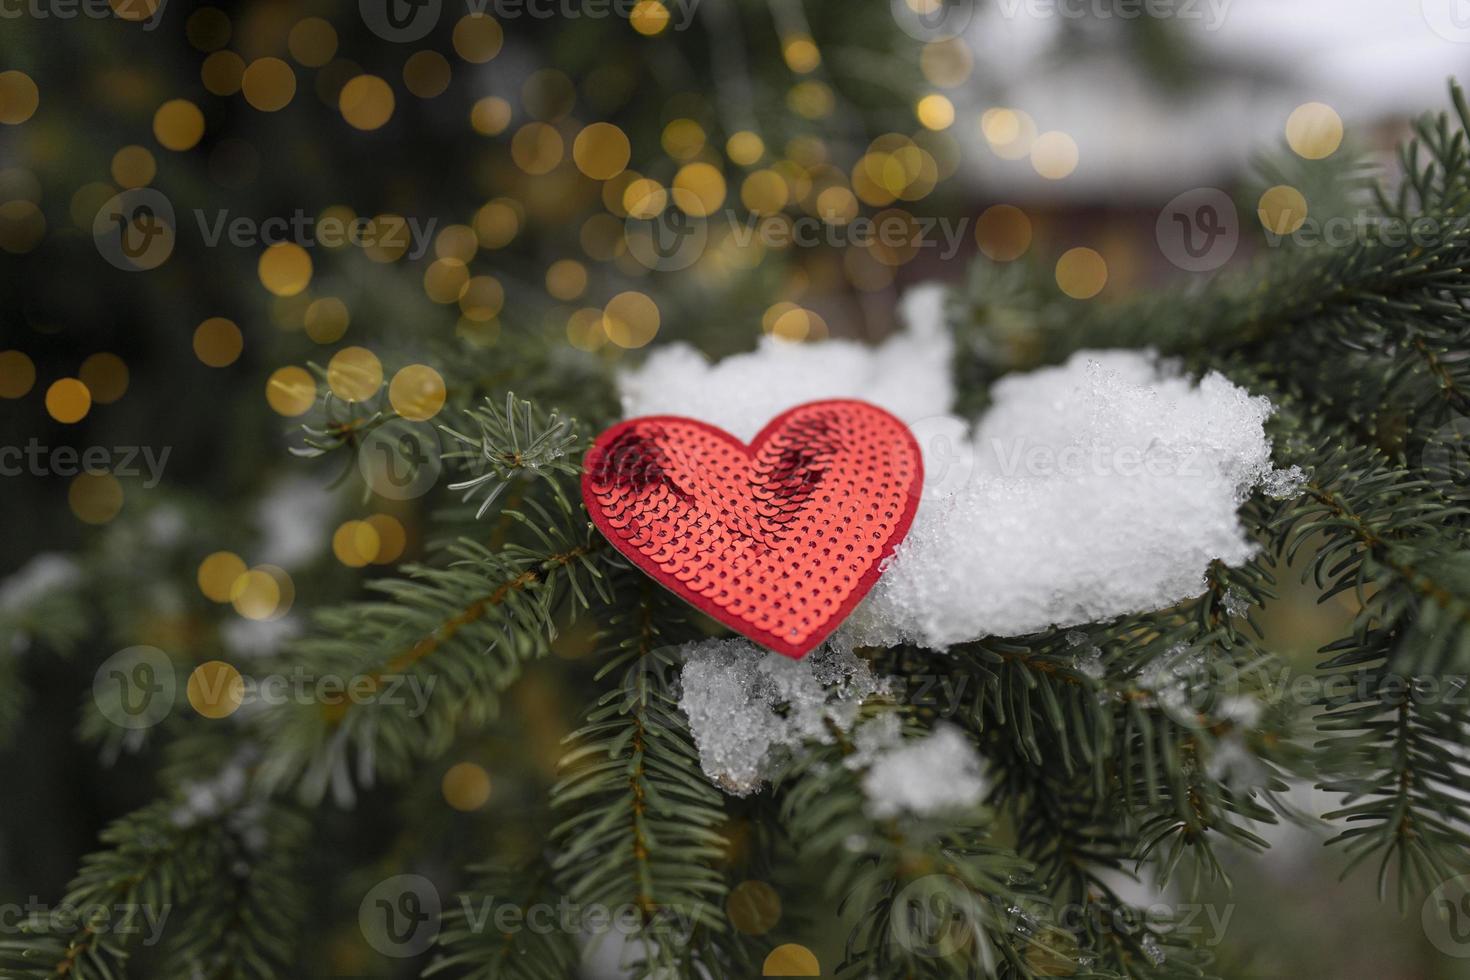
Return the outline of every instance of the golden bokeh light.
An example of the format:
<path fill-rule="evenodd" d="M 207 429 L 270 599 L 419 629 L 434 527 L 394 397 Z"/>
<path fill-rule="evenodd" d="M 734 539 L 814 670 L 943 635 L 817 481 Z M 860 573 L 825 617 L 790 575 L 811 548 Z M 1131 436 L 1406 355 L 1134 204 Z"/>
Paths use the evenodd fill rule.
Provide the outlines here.
<path fill-rule="evenodd" d="M 819 962 L 815 954 L 808 948 L 800 944 L 789 943 L 778 946 L 770 952 L 763 963 L 762 976 L 769 977 L 818 977 L 822 975 Z"/>
<path fill-rule="evenodd" d="M 1079 153 L 1077 145 L 1071 136 L 1061 131 L 1049 131 L 1036 137 L 1031 146 L 1030 154 L 1032 166 L 1038 174 L 1047 179 L 1062 179 L 1073 173 L 1078 165 Z"/>
<path fill-rule="evenodd" d="M 451 68 L 447 58 L 435 51 L 418 51 L 408 58 L 403 69 L 403 77 L 406 88 L 415 96 L 424 99 L 434 98 L 446 91 L 451 83 Z"/>
<path fill-rule="evenodd" d="M 661 132 L 661 145 L 667 154 L 677 160 L 688 161 L 698 156 L 705 146 L 707 137 L 704 128 L 694 120 L 686 118 L 678 118 L 669 122 Z"/>
<path fill-rule="evenodd" d="M 957 37 L 926 44 L 920 54 L 920 65 L 923 75 L 931 84 L 946 88 L 958 87 L 968 80 L 973 69 L 973 56 L 967 44 Z"/>
<path fill-rule="evenodd" d="M 1302 227 L 1308 216 L 1308 204 L 1302 193 L 1294 187 L 1287 185 L 1277 185 L 1265 190 L 1258 202 L 1258 216 L 1263 228 L 1277 236 L 1292 234 Z"/>
<path fill-rule="evenodd" d="M 1067 250 L 1058 260 L 1055 269 L 1055 277 L 1058 285 L 1064 294 L 1075 299 L 1089 299 L 1100 293 L 1107 283 L 1108 271 L 1106 262 L 1096 250 L 1085 247 L 1078 247 Z"/>
<path fill-rule="evenodd" d="M 345 303 L 337 297 L 325 297 L 312 301 L 304 315 L 303 326 L 309 338 L 318 344 L 328 344 L 337 341 L 344 335 L 350 324 L 350 312 Z"/>
<path fill-rule="evenodd" d="M 767 933 L 779 923 L 782 913 L 782 904 L 778 894 L 770 884 L 759 880 L 745 880 L 731 889 L 726 902 L 726 911 L 731 924 L 739 931 L 747 935 L 757 936 Z"/>
<path fill-rule="evenodd" d="M 660 314 L 656 303 L 645 294 L 635 291 L 626 291 L 615 296 L 609 301 L 603 311 L 604 329 L 608 338 L 617 346 L 627 349 L 640 348 L 649 343 L 657 333 L 660 325 Z"/>
<path fill-rule="evenodd" d="M 295 73 L 288 63 L 276 57 L 265 57 L 249 63 L 242 77 L 242 90 L 246 100 L 253 108 L 266 112 L 280 111 L 293 101 L 297 86 Z"/>
<path fill-rule="evenodd" d="M 332 550 L 339 562 L 349 567 L 363 567 L 373 562 L 377 557 L 380 547 L 379 534 L 374 526 L 363 520 L 348 520 L 339 526 L 333 534 L 332 543 Z"/>
<path fill-rule="evenodd" d="M 635 31 L 646 36 L 653 36 L 665 31 L 671 18 L 669 11 L 660 0 L 638 0 L 629 15 L 629 23 Z"/>
<path fill-rule="evenodd" d="M 464 262 L 456 258 L 441 258 L 430 264 L 425 271 L 423 282 L 426 295 L 436 303 L 449 304 L 458 301 L 469 278 L 468 269 Z"/>
<path fill-rule="evenodd" d="M 793 35 L 783 40 L 782 51 L 787 65 L 793 72 L 808 73 L 815 70 L 821 63 L 821 53 L 811 37 L 804 35 Z"/>
<path fill-rule="evenodd" d="M 306 67 L 319 68 L 328 64 L 336 54 L 339 42 L 337 32 L 330 22 L 320 17 L 309 17 L 300 21 L 292 28 L 288 37 L 288 49 L 292 57 L 300 64 Z"/>
<path fill-rule="evenodd" d="M 425 421 L 432 418 L 442 410 L 446 400 L 446 387 L 443 377 L 431 367 L 421 364 L 413 364 L 405 367 L 396 372 L 389 386 L 389 400 L 395 411 L 402 417 L 415 421 Z"/>
<path fill-rule="evenodd" d="M 750 131 L 739 131 L 730 136 L 726 143 L 726 154 L 734 163 L 744 166 L 749 166 L 754 164 L 762 158 L 765 152 L 764 142 L 758 134 Z"/>
<path fill-rule="evenodd" d="M 463 812 L 471 812 L 481 809 L 488 803 L 491 793 L 491 781 L 488 772 L 480 765 L 469 762 L 461 762 L 450 767 L 443 776 L 441 787 L 444 798 L 453 809 Z"/>
<path fill-rule="evenodd" d="M 564 152 L 564 142 L 559 132 L 549 124 L 541 122 L 531 122 L 519 128 L 512 138 L 511 150 L 512 158 L 518 167 L 530 175 L 539 175 L 549 173 L 561 162 Z"/>
<path fill-rule="evenodd" d="M 185 99 L 175 99 L 164 103 L 156 112 L 153 121 L 153 132 L 158 142 L 167 149 L 180 152 L 191 149 L 198 144 L 205 132 L 205 120 L 202 112 L 197 105 Z"/>
<path fill-rule="evenodd" d="M 395 97 L 391 88 L 385 80 L 375 75 L 363 74 L 350 79 L 339 92 L 339 108 L 345 120 L 356 129 L 370 131 L 381 128 L 392 117 L 395 107 Z"/>
<path fill-rule="evenodd" d="M 835 108 L 836 102 L 835 95 L 829 85 L 819 81 L 809 80 L 797 84 L 790 89 L 787 96 L 787 103 L 791 110 L 806 119 L 813 120 L 824 118 L 830 115 Z"/>
<path fill-rule="evenodd" d="M 241 91 L 246 64 L 241 56 L 232 51 L 222 50 L 210 54 L 201 65 L 201 81 L 207 91 L 218 96 L 229 96 Z"/>
<path fill-rule="evenodd" d="M 568 319 L 566 327 L 568 342 L 576 349 L 586 351 L 595 351 L 605 346 L 608 342 L 603 311 L 591 307 L 575 310 Z"/>
<path fill-rule="evenodd" d="M 317 385 L 311 374 L 305 369 L 298 366 L 285 366 L 274 371 L 266 383 L 266 396 L 269 406 L 280 415 L 287 417 L 297 417 L 304 414 L 314 406 L 317 395 Z"/>
<path fill-rule="evenodd" d="M 985 110 L 980 119 L 981 132 L 993 152 L 1001 158 L 1016 160 L 1024 158 L 1029 154 L 1037 133 L 1035 124 L 1031 117 L 1024 112 L 1008 108 L 998 107 Z"/>
<path fill-rule="evenodd" d="M 465 285 L 459 298 L 459 304 L 465 319 L 476 322 L 486 322 L 497 316 L 503 307 L 505 297 L 504 288 L 498 280 L 490 276 L 482 275 L 471 278 Z"/>
<path fill-rule="evenodd" d="M 243 336 L 238 326 L 228 318 L 214 317 L 201 322 L 193 334 L 193 349 L 197 358 L 207 366 L 217 368 L 225 367 L 235 362 L 243 352 Z"/>
<path fill-rule="evenodd" d="M 244 680 L 238 669 L 225 661 L 213 660 L 201 664 L 192 671 L 186 685 L 187 698 L 194 711 L 206 719 L 219 720 L 228 717 L 238 710 L 244 700 L 245 690 Z"/>
<path fill-rule="evenodd" d="M 294 586 L 288 574 L 282 569 L 268 565 L 261 565 L 249 570 L 235 580 L 231 587 L 230 602 L 237 613 L 245 618 L 253 620 L 267 620 L 280 618 L 290 609 L 294 596 Z"/>
<path fill-rule="evenodd" d="M 0 124 L 17 125 L 24 123 L 32 117 L 39 107 L 39 89 L 29 75 L 19 70 L 0 71 Z"/>
<path fill-rule="evenodd" d="M 155 160 L 151 152 L 142 146 L 130 145 L 119 149 L 111 159 L 110 172 L 114 182 L 124 188 L 132 189 L 147 186 L 155 177 L 157 168 Z"/>
<path fill-rule="evenodd" d="M 457 224 L 446 226 L 436 235 L 434 245 L 435 256 L 444 259 L 453 259 L 466 264 L 472 260 L 478 249 L 478 240 L 473 228 L 467 225 Z"/>
<path fill-rule="evenodd" d="M 366 348 L 358 346 L 349 346 L 338 351 L 328 363 L 327 374 L 328 386 L 337 397 L 347 401 L 364 401 L 374 396 L 381 389 L 383 382 L 383 371 L 381 363 L 375 354 Z"/>
<path fill-rule="evenodd" d="M 0 351 L 0 398 L 15 399 L 23 397 L 31 391 L 36 381 L 36 371 L 32 359 L 22 351 L 16 350 Z"/>
<path fill-rule="evenodd" d="M 473 221 L 473 227 L 481 247 L 492 250 L 505 247 L 516 237 L 520 227 L 520 212 L 513 202 L 507 199 L 497 199 L 489 202 L 477 212 Z"/>
<path fill-rule="evenodd" d="M 82 381 L 76 378 L 61 378 L 51 384 L 45 393 L 45 403 L 48 414 L 57 421 L 66 424 L 72 424 L 81 420 L 88 414 L 92 401 L 90 391 Z"/>
<path fill-rule="evenodd" d="M 1288 117 L 1285 132 L 1288 144 L 1295 153 L 1308 160 L 1324 159 L 1336 151 L 1342 143 L 1344 132 L 1343 120 L 1331 106 L 1318 102 L 1310 102 L 1299 106 Z"/>
<path fill-rule="evenodd" d="M 726 196 L 726 184 L 723 176 L 717 168 L 707 163 L 697 162 L 684 165 L 676 174 L 673 183 L 674 189 L 685 193 L 675 195 L 674 204 L 694 217 L 708 217 L 720 207 Z"/>
<path fill-rule="evenodd" d="M 588 177 L 598 180 L 608 180 L 620 173 L 627 167 L 631 153 L 629 140 L 620 128 L 610 123 L 601 122 L 588 125 L 575 138 L 573 146 L 573 158 L 579 170 Z"/>
<path fill-rule="evenodd" d="M 513 112 L 510 102 L 497 96 L 487 96 L 476 101 L 471 110 L 471 124 L 475 131 L 483 135 L 490 136 L 498 135 L 507 128 L 511 120 Z"/>
<path fill-rule="evenodd" d="M 99 352 L 89 356 L 81 364 L 78 377 L 88 390 L 92 401 L 99 404 L 110 404 L 121 398 L 126 392 L 129 382 L 129 371 L 124 361 L 113 353 Z"/>
<path fill-rule="evenodd" d="M 294 296 L 307 289 L 313 274 L 313 265 L 309 254 L 299 245 L 289 242 L 281 242 L 270 246 L 262 253 L 258 265 L 258 275 L 261 283 L 272 294 L 282 297 Z"/>
<path fill-rule="evenodd" d="M 921 124 L 928 129 L 937 131 L 946 129 L 953 124 L 955 116 L 954 104 L 945 96 L 935 93 L 922 96 L 915 108 L 915 114 Z"/>
<path fill-rule="evenodd" d="M 773 214 L 786 206 L 788 199 L 788 189 L 787 184 L 780 174 L 771 169 L 762 169 L 749 174 L 742 183 L 740 193 L 742 203 L 750 211 L 757 214 Z"/>
<path fill-rule="evenodd" d="M 124 502 L 123 488 L 118 480 L 110 473 L 100 473 L 82 472 L 72 479 L 68 489 L 68 504 L 74 515 L 82 522 L 93 525 L 101 525 L 109 522 L 120 512 Z"/>
<path fill-rule="evenodd" d="M 1008 262 L 1019 258 L 1029 249 L 1032 239 L 1032 225 L 1026 214 L 1019 208 L 1009 205 L 995 205 L 986 209 L 977 220 L 975 232 L 976 240 L 982 254 L 993 261 Z"/>
<path fill-rule="evenodd" d="M 209 599 L 218 603 L 225 603 L 230 601 L 235 582 L 246 573 L 247 567 L 242 559 L 236 554 L 226 551 L 219 551 L 211 554 L 201 561 L 196 574 L 196 580 L 202 594 Z"/>
<path fill-rule="evenodd" d="M 406 532 L 401 522 L 391 515 L 379 513 L 367 517 L 364 522 L 376 532 L 378 539 L 378 546 L 373 562 L 377 564 L 388 564 L 398 560 L 402 555 L 406 546 L 407 538 Z"/>
<path fill-rule="evenodd" d="M 577 260 L 565 259 L 554 263 L 548 268 L 545 278 L 546 289 L 550 295 L 559 300 L 570 301 L 577 299 L 585 292 L 588 282 L 587 268 Z"/>
<path fill-rule="evenodd" d="M 455 50 L 464 61 L 477 64 L 491 61 L 499 52 L 503 44 L 503 32 L 497 21 L 485 14 L 476 12 L 467 15 L 457 22 L 453 30 L 452 41 Z"/>

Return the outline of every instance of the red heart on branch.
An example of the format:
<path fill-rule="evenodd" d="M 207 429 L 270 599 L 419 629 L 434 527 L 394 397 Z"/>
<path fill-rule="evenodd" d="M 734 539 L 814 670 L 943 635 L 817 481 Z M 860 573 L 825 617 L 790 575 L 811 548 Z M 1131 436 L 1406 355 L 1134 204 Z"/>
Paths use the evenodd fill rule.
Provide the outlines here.
<path fill-rule="evenodd" d="M 723 430 L 691 418 L 654 416 L 630 419 L 606 430 L 587 453 L 582 480 L 582 496 L 594 524 L 623 555 L 675 594 L 752 640 L 793 658 L 803 657 L 837 627 L 878 580 L 882 564 L 907 533 L 918 504 L 923 477 L 920 449 L 905 424 L 884 410 L 854 399 L 803 404 L 774 418 L 748 446 Z"/>

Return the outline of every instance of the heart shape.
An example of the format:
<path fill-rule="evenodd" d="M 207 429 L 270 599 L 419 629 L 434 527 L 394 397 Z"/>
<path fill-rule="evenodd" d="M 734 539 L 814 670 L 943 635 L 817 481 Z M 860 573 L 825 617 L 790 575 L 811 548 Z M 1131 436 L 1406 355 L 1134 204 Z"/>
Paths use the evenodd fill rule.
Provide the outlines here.
<path fill-rule="evenodd" d="M 906 425 L 886 411 L 858 400 L 828 400 L 798 406 L 774 418 L 748 446 L 730 434 L 705 422 L 676 416 L 649 416 L 623 421 L 602 433 L 587 453 L 582 480 L 582 496 L 595 526 L 634 564 L 683 599 L 750 639 L 795 659 L 805 655 L 837 627 L 878 580 L 884 562 L 907 533 L 918 504 L 923 477 L 920 449 Z"/>

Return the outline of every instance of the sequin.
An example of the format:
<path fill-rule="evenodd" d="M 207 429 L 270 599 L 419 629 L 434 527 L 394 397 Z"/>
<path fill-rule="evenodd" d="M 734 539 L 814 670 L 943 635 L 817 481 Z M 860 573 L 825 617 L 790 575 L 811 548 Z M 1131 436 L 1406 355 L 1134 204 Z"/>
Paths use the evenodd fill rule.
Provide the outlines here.
<path fill-rule="evenodd" d="M 586 456 L 582 485 L 583 499 L 596 526 L 623 555 L 674 593 L 745 636 L 789 656 L 801 658 L 835 629 L 876 582 L 884 562 L 907 532 L 918 503 L 923 477 L 919 448 L 904 423 L 876 406 L 849 399 L 802 404 L 775 418 L 748 446 L 722 430 L 696 420 L 663 415 L 628 420 L 603 432 Z"/>

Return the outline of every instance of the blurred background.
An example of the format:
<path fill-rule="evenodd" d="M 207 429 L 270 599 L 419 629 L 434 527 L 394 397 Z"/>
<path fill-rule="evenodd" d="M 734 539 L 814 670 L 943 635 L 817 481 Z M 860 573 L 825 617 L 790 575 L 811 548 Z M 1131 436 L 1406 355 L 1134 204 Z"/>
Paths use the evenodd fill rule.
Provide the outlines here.
<path fill-rule="evenodd" d="M 261 0 L 213 6 L 185 0 L 0 0 L 0 728 L 0 905 L 57 897 L 105 823 L 155 797 L 158 740 L 99 727 L 85 709 L 94 672 L 115 650 L 147 643 L 186 665 L 217 659 L 243 664 L 305 629 L 305 610 L 357 594 L 365 577 L 426 553 L 427 500 L 372 493 L 339 459 L 301 459 L 300 421 L 321 428 L 317 394 L 378 390 L 401 415 L 429 420 L 476 389 L 506 387 L 592 418 L 615 412 L 608 371 L 649 345 L 686 339 L 713 356 L 750 349 L 760 337 L 877 339 L 893 329 L 898 296 L 923 279 L 960 283 L 975 258 L 1053 268 L 1058 290 L 1084 304 L 1196 279 L 1265 255 L 1285 236 L 1319 235 L 1308 201 L 1352 195 L 1365 168 L 1388 168 L 1410 117 L 1446 105 L 1448 77 L 1470 75 L 1470 4 L 1460 0 L 628 0 Z M 1211 897 L 1221 971 L 1228 977 L 1470 978 L 1470 947 L 1426 935 L 1417 910 L 1378 903 L 1365 872 L 1340 885 L 1325 826 L 1265 830 L 1277 847 L 1232 868 L 1236 891 Z M 566 677 L 587 672 L 588 636 L 573 631 L 513 695 L 505 717 L 413 784 L 336 818 L 320 861 L 371 864 L 430 841 L 450 866 L 530 818 L 581 706 Z M 409 976 L 413 970 L 375 955 L 356 929 L 357 898 L 372 875 L 317 897 L 304 976 Z M 1267 616 L 1271 636 L 1310 672 L 1315 649 L 1350 613 L 1291 587 Z M 794 909 L 773 929 L 835 964 L 841 942 L 822 909 Z M 1337 805 L 1302 787 L 1300 808 L 1310 817 Z"/>

